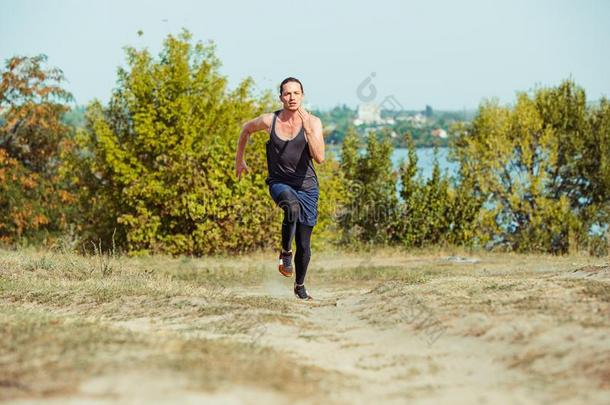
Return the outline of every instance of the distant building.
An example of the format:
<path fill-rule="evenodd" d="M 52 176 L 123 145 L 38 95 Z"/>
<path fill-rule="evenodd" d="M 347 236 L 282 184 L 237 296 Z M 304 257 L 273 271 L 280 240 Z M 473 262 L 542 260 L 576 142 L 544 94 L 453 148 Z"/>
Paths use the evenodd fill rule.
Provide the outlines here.
<path fill-rule="evenodd" d="M 444 129 L 440 128 L 436 128 L 431 131 L 431 135 L 437 137 L 444 139 L 448 137 L 447 133 Z"/>
<path fill-rule="evenodd" d="M 411 117 L 410 116 L 410 121 L 415 125 L 419 125 L 419 126 L 423 125 L 427 122 L 427 118 L 422 114 L 421 113 L 417 113 L 417 114 Z"/>
<path fill-rule="evenodd" d="M 361 104 L 358 106 L 357 117 L 354 121 L 354 125 L 371 124 L 379 124 L 383 122 L 380 115 L 380 109 L 378 105 L 374 103 L 367 103 L 365 104 Z"/>
<path fill-rule="evenodd" d="M 417 127 L 421 127 L 426 124 L 427 120 L 427 119 L 423 114 L 419 113 L 418 113 L 414 115 L 400 115 L 396 117 L 397 122 L 398 121 L 406 121 Z"/>

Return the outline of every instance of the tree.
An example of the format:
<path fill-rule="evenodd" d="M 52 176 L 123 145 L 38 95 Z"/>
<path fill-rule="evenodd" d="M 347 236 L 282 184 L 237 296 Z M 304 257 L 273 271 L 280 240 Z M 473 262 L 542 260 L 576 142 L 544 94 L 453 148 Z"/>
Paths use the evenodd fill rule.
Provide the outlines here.
<path fill-rule="evenodd" d="M 127 47 L 127 68 L 120 69 L 117 86 L 107 107 L 96 101 L 87 106 L 86 128 L 78 133 L 79 151 L 71 159 L 81 190 L 82 221 L 84 229 L 84 240 L 100 241 L 108 247 L 113 243 L 133 254 L 160 253 L 197 255 L 249 251 L 261 248 L 277 247 L 280 243 L 281 209 L 274 204 L 264 180 L 267 176 L 265 149 L 266 135 L 252 134 L 249 141 L 247 157 L 252 173 L 238 181 L 234 174 L 234 160 L 238 136 L 245 121 L 272 110 L 272 96 L 267 92 L 255 97 L 251 78 L 244 79 L 232 90 L 228 89 L 228 79 L 219 73 L 220 61 L 215 55 L 214 43 L 192 43 L 190 33 L 183 31 L 178 37 L 168 35 L 158 59 L 146 51 Z M 331 239 L 333 210 L 340 198 L 341 190 L 336 166 L 329 159 L 317 169 L 320 181 L 319 223 L 316 232 Z"/>
<path fill-rule="evenodd" d="M 343 230 L 343 242 L 357 241 L 375 243 L 387 243 L 392 241 L 394 236 L 398 202 L 396 191 L 396 179 L 392 168 L 391 155 L 393 148 L 389 136 L 385 136 L 383 141 L 379 141 L 376 133 L 370 132 L 367 139 L 365 155 L 360 156 L 358 149 L 358 139 L 354 128 L 350 127 L 347 132 L 342 151 L 341 168 L 345 178 L 345 187 L 349 195 L 347 203 L 340 220 Z"/>
<path fill-rule="evenodd" d="M 425 181 L 421 176 L 417 168 L 417 157 L 413 140 L 407 133 L 406 140 L 408 151 L 408 161 L 400 167 L 401 185 L 400 193 L 403 200 L 401 207 L 401 216 L 398 225 L 398 237 L 404 246 L 408 247 L 441 244 L 461 245 L 473 243 L 475 234 L 474 230 L 481 203 L 464 191 L 461 184 L 453 184 L 448 176 L 441 173 L 439 162 L 435 159 L 431 178 Z"/>
<path fill-rule="evenodd" d="M 1 74 L 0 89 L 0 240 L 6 243 L 24 242 L 36 240 L 49 243 L 67 229 L 70 204 L 75 198 L 63 175 L 61 154 L 69 150 L 72 144 L 68 127 L 61 122 L 62 114 L 70 109 L 66 104 L 73 99 L 61 86 L 64 79 L 62 72 L 55 68 L 45 68 L 46 55 L 32 57 L 14 57 L 8 60 Z"/>
<path fill-rule="evenodd" d="M 127 49 L 128 68 L 119 70 L 118 85 L 107 108 L 96 100 L 87 107 L 87 129 L 79 134 L 81 150 L 75 164 L 80 170 L 79 183 L 86 191 L 82 201 L 89 206 L 86 222 L 90 223 L 85 236 L 89 239 L 100 239 L 108 244 L 111 238 L 132 253 L 163 252 L 173 254 L 206 254 L 230 251 L 239 252 L 272 245 L 277 242 L 278 225 L 269 218 L 274 211 L 264 183 L 265 176 L 264 137 L 253 135 L 249 145 L 249 164 L 254 173 L 238 182 L 233 174 L 236 139 L 244 122 L 270 108 L 270 95 L 264 95 L 257 99 L 252 95 L 252 80 L 247 78 L 229 92 L 226 78 L 219 74 L 220 61 L 215 55 L 214 43 L 191 43 L 191 34 L 184 30 L 178 37 L 168 36 L 157 60 L 146 50 Z"/>
<path fill-rule="evenodd" d="M 355 213 L 356 207 L 356 203 L 362 191 L 362 185 L 358 178 L 358 165 L 360 144 L 358 134 L 353 126 L 349 126 L 347 130 L 342 144 L 340 170 L 342 174 L 343 182 L 343 186 L 346 191 L 346 202 L 342 209 L 338 217 L 338 221 L 343 232 L 342 239 L 342 243 L 349 243 L 352 239 L 353 230 L 356 225 Z"/>
<path fill-rule="evenodd" d="M 482 104 L 476 117 L 470 125 L 464 126 L 454 146 L 453 155 L 460 163 L 460 176 L 476 196 L 484 201 L 486 209 L 480 223 L 482 240 L 495 245 L 501 244 L 515 251 L 540 251 L 563 253 L 588 243 L 592 224 L 608 219 L 608 156 L 610 152 L 608 137 L 608 115 L 607 102 L 603 99 L 598 108 L 587 109 L 584 91 L 569 80 L 554 88 L 540 88 L 531 96 L 526 93 L 519 93 L 514 108 L 500 106 L 494 101 L 487 101 Z"/>

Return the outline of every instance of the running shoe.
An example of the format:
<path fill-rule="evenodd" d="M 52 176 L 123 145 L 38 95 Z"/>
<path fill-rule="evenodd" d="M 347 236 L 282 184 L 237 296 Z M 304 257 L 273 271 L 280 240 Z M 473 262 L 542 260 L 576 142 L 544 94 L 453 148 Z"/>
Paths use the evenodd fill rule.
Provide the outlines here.
<path fill-rule="evenodd" d="M 278 269 L 281 274 L 286 277 L 291 277 L 293 273 L 292 256 L 292 251 L 285 253 L 281 250 L 279 257 L 279 264 Z"/>
<path fill-rule="evenodd" d="M 303 283 L 302 285 L 295 284 L 294 289 L 294 293 L 297 298 L 307 300 L 311 300 L 314 298 L 313 297 L 309 295 Z"/>

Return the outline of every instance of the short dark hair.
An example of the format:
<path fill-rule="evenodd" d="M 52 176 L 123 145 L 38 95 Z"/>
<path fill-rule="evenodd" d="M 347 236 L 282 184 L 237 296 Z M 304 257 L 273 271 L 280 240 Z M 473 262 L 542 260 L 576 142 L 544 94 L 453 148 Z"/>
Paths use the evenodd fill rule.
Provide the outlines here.
<path fill-rule="evenodd" d="M 301 82 L 297 79 L 293 77 L 288 77 L 281 82 L 280 87 L 279 86 L 280 95 L 282 95 L 283 90 L 283 86 L 287 83 L 291 82 L 295 82 L 299 84 L 301 89 L 301 92 L 304 93 L 303 86 Z"/>

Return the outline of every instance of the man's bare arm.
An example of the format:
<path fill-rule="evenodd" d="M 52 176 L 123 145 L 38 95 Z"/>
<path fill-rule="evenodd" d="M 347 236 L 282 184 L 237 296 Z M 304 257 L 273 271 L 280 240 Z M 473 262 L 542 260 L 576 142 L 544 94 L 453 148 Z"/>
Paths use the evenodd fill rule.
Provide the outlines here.
<path fill-rule="evenodd" d="M 299 108 L 298 112 L 302 121 L 310 153 L 315 161 L 319 164 L 323 163 L 325 156 L 325 146 L 323 136 L 323 129 L 321 120 L 306 111 L 302 108 Z"/>
<path fill-rule="evenodd" d="M 264 114 L 246 123 L 242 126 L 242 130 L 239 136 L 235 160 L 235 165 L 237 178 L 240 179 L 242 171 L 250 172 L 244 158 L 246 145 L 249 138 L 252 133 L 270 128 L 272 120 L 272 114 Z"/>
<path fill-rule="evenodd" d="M 325 145 L 323 137 L 323 128 L 321 120 L 318 117 L 312 116 L 312 122 L 311 133 L 307 133 L 307 138 L 309 146 L 310 151 L 315 161 L 319 164 L 323 163 L 325 156 Z"/>

